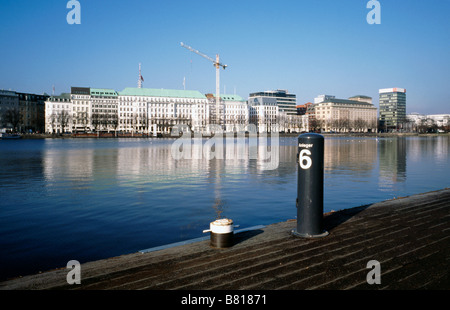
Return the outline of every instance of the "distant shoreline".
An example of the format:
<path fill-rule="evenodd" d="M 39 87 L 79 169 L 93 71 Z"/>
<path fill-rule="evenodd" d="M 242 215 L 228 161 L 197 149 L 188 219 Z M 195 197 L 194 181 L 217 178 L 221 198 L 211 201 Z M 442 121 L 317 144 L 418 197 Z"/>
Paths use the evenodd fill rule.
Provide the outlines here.
<path fill-rule="evenodd" d="M 157 137 L 150 135 L 146 135 L 138 134 L 134 135 L 128 134 L 120 134 L 116 136 L 112 134 L 106 134 L 97 136 L 96 134 L 27 134 L 22 134 L 22 139 L 77 139 L 94 138 L 103 139 L 126 138 L 150 138 L 154 139 L 167 138 L 177 138 L 180 136 L 172 136 L 169 134 L 161 135 Z M 375 137 L 418 136 L 424 137 L 425 136 L 449 136 L 450 133 L 382 133 L 319 133 L 325 137 Z M 279 133 L 279 137 L 296 137 L 300 135 L 300 133 Z M 267 136 L 270 137 L 270 132 Z M 248 134 L 245 135 L 248 137 Z"/>

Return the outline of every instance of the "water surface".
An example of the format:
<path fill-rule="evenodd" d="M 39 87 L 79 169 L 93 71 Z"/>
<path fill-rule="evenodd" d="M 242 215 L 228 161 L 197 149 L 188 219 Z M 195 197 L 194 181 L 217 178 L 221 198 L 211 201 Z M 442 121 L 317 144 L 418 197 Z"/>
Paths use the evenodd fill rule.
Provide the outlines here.
<path fill-rule="evenodd" d="M 171 152 L 172 139 L 56 139 L 0 141 L 0 278 L 22 275 L 64 266 L 73 259 L 83 262 L 125 254 L 170 243 L 205 236 L 202 232 L 216 216 L 215 206 L 223 209 L 223 215 L 233 219 L 242 228 L 263 224 L 269 224 L 296 218 L 295 202 L 297 186 L 296 137 L 280 137 L 279 166 L 274 170 L 263 170 L 260 159 L 207 159 L 173 159 Z M 449 136 L 364 138 L 354 137 L 325 137 L 324 212 L 358 206 L 393 198 L 450 187 Z"/>

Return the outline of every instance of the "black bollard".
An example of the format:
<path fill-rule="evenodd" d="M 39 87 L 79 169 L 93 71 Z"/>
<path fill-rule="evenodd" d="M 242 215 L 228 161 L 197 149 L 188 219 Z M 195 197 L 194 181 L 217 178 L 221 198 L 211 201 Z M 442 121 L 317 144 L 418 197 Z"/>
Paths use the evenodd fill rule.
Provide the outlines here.
<path fill-rule="evenodd" d="M 323 197 L 324 167 L 324 138 L 321 134 L 307 133 L 298 136 L 298 155 L 297 153 L 298 169 L 297 200 L 296 204 L 297 208 L 297 228 L 292 231 L 293 235 L 307 238 L 328 236 L 328 232 L 324 231 L 323 224 Z"/>

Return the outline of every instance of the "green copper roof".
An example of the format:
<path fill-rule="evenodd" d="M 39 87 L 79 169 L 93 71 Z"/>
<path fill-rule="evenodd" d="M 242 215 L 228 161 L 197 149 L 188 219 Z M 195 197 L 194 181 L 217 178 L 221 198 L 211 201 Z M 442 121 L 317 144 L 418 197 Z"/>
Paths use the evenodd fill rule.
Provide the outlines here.
<path fill-rule="evenodd" d="M 54 95 L 50 96 L 49 100 L 56 99 L 63 99 L 70 100 L 70 98 L 71 94 L 69 93 L 62 93 L 59 95 Z"/>
<path fill-rule="evenodd" d="M 220 93 L 220 98 L 225 101 L 245 101 L 241 96 L 237 95 L 221 94 Z M 213 96 L 216 96 L 214 93 Z"/>
<path fill-rule="evenodd" d="M 206 97 L 198 91 L 186 90 L 159 89 L 143 88 L 126 88 L 118 94 L 121 96 L 137 96 L 160 97 L 184 98 L 205 99 Z"/>

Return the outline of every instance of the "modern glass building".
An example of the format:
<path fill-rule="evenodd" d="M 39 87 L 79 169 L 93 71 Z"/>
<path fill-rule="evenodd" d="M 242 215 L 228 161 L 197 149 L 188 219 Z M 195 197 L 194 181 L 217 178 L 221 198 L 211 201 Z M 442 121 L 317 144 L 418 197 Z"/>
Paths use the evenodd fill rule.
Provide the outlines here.
<path fill-rule="evenodd" d="M 249 102 L 256 97 L 271 97 L 276 99 L 277 104 L 279 112 L 284 112 L 288 115 L 297 115 L 296 98 L 296 94 L 291 94 L 286 90 L 274 90 L 272 91 L 268 91 L 252 93 L 249 96 Z"/>
<path fill-rule="evenodd" d="M 400 130 L 404 127 L 403 126 L 406 121 L 406 89 L 402 88 L 388 88 L 384 89 L 379 89 L 379 113 L 380 129 L 385 131 Z"/>

